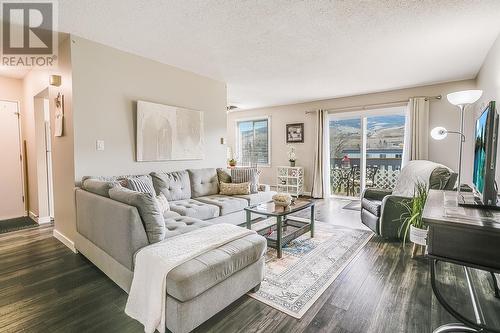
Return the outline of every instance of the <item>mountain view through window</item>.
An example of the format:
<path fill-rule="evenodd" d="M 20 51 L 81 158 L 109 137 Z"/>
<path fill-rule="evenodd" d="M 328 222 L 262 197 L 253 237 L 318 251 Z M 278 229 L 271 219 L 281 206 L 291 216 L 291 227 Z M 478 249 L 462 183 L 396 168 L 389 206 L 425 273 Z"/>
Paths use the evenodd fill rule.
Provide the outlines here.
<path fill-rule="evenodd" d="M 259 120 L 242 121 L 238 123 L 239 149 L 239 162 L 243 165 L 265 165 L 269 164 L 269 142 L 268 119 L 261 119 Z"/>

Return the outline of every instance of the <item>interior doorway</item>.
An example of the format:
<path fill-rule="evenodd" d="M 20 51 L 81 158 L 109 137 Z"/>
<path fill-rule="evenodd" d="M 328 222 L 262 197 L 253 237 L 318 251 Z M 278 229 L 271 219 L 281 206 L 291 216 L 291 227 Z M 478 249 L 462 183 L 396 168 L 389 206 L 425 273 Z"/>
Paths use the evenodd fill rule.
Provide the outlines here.
<path fill-rule="evenodd" d="M 19 103 L 15 101 L 10 101 L 0 100 L 0 140 L 2 143 L 2 170 L 0 173 L 0 204 L 0 220 L 3 220 L 26 216 L 25 199 L 23 181 L 23 176 L 20 123 Z"/>
<path fill-rule="evenodd" d="M 50 111 L 49 94 L 48 87 L 34 97 L 35 136 L 36 148 L 37 178 L 38 198 L 39 206 L 38 223 L 44 223 L 51 222 L 54 217 L 53 184 L 52 167 L 51 137 L 50 118 Z"/>

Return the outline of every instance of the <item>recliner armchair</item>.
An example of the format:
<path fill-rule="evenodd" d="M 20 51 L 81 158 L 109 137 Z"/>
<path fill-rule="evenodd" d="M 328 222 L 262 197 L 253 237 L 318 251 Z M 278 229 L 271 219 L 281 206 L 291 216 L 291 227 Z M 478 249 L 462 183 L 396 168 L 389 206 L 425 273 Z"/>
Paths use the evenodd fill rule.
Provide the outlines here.
<path fill-rule="evenodd" d="M 394 190 L 395 191 L 373 188 L 368 188 L 364 190 L 361 199 L 361 221 L 378 235 L 387 238 L 398 238 L 399 230 L 407 210 L 403 204 L 404 202 L 411 203 L 412 198 L 411 195 L 406 196 L 398 195 L 398 186 L 409 185 L 407 183 L 419 178 L 418 171 L 433 168 L 428 180 L 428 189 L 454 190 L 457 174 L 445 166 L 433 162 L 420 160 L 418 161 L 410 161 L 406 167 L 401 172 L 400 177 L 408 177 L 410 174 L 412 179 L 399 179 Z M 429 175 L 425 171 L 424 174 Z M 405 170 L 407 168 L 411 169 Z"/>

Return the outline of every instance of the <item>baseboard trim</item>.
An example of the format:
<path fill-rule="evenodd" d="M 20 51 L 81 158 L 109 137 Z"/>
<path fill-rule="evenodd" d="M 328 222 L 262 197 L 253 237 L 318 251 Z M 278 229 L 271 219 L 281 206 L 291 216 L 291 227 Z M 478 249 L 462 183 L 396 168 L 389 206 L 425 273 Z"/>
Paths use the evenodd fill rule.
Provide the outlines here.
<path fill-rule="evenodd" d="M 52 218 L 49 216 L 45 216 L 47 217 L 38 217 L 37 221 L 39 225 L 40 224 L 50 223 L 52 222 Z"/>
<path fill-rule="evenodd" d="M 72 252 L 77 253 L 79 253 L 78 252 L 73 241 L 57 230 L 55 228 L 53 231 L 53 236 L 62 243 L 69 248 Z"/>
<path fill-rule="evenodd" d="M 32 212 L 30 210 L 28 213 L 28 217 L 32 219 L 34 221 L 38 223 L 38 216 Z"/>

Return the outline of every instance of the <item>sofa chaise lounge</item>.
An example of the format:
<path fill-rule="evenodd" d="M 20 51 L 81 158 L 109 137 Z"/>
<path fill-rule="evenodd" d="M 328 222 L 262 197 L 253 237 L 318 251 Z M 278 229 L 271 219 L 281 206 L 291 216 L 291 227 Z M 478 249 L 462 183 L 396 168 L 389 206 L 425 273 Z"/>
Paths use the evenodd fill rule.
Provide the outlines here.
<path fill-rule="evenodd" d="M 266 239 L 257 234 L 249 235 L 203 254 L 178 266 L 167 274 L 166 316 L 167 320 L 166 327 L 173 332 L 187 332 L 192 330 L 250 290 L 258 288 L 263 278 L 264 256 L 266 249 Z M 86 176 L 82 183 L 82 188 L 76 188 L 77 235 L 75 241 L 76 248 L 124 290 L 129 292 L 133 274 L 135 253 L 149 244 L 143 222 L 137 208 L 109 198 L 105 188 L 85 187 Z M 163 214 L 166 231 L 166 238 L 181 234 L 215 223 L 245 224 L 244 208 L 251 204 L 269 201 L 275 192 L 270 191 L 268 186 L 260 186 L 258 193 L 236 196 L 219 195 L 217 169 L 192 169 L 174 172 L 150 173 L 156 192 L 165 194 L 171 209 Z M 100 177 L 101 180 L 117 180 L 121 177 Z"/>

